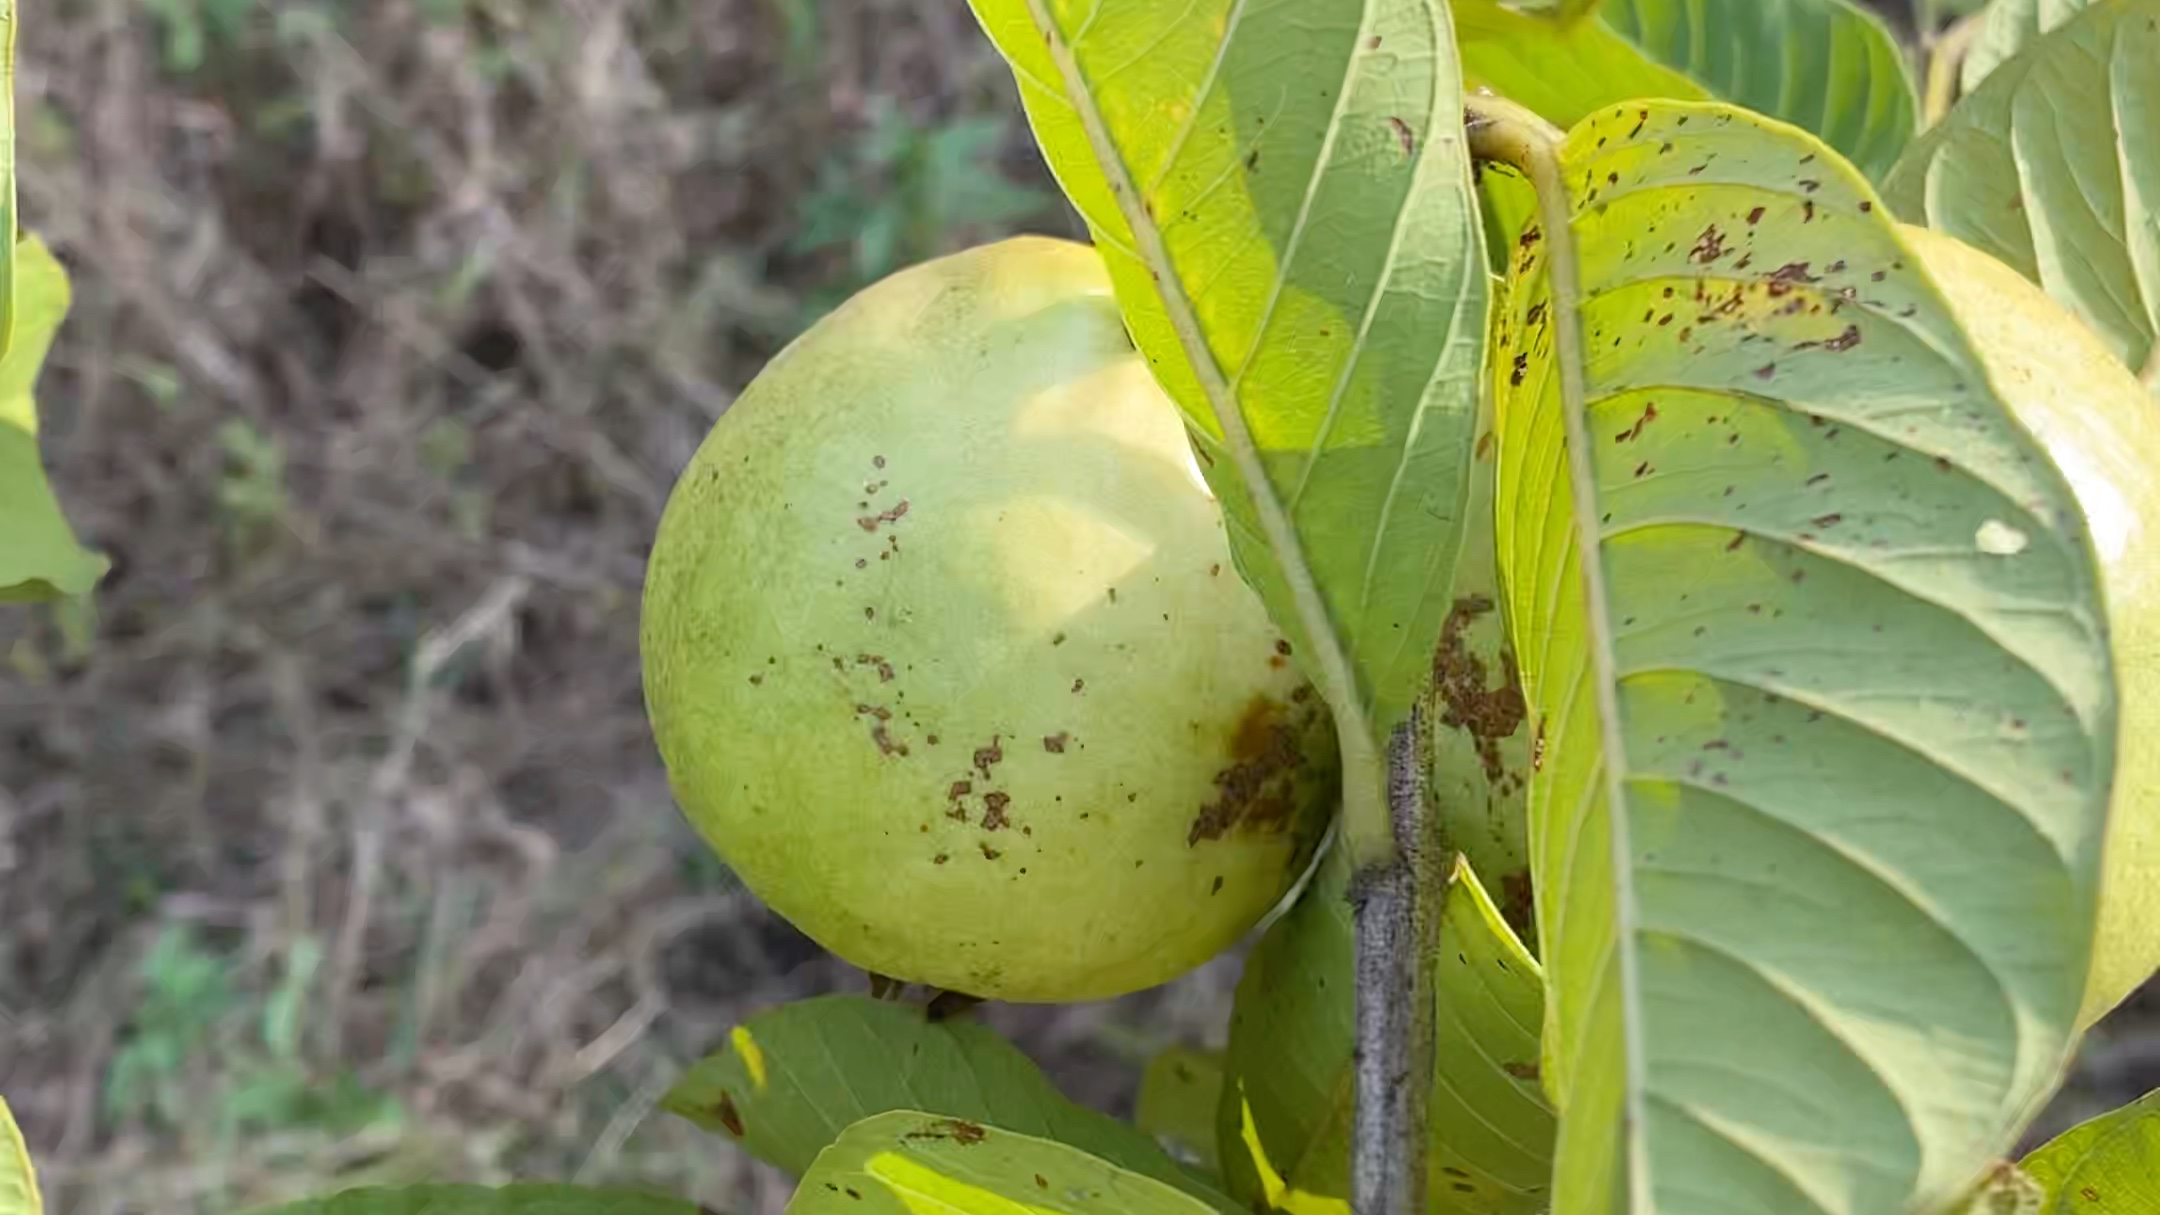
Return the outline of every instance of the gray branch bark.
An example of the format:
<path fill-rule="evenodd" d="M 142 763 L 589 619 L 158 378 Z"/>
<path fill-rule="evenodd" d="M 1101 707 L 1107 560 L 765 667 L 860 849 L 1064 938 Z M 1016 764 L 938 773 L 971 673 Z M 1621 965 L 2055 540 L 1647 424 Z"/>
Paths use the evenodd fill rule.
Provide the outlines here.
<path fill-rule="evenodd" d="M 1423 1215 L 1427 1150 L 1426 1111 L 1434 1073 L 1434 969 L 1438 954 L 1439 913 L 1447 883 L 1447 853 L 1426 804 L 1416 716 L 1393 732 L 1388 753 L 1388 801 L 1398 855 L 1390 866 L 1357 875 L 1352 888 L 1356 946 L 1356 1098 L 1352 1160 L 1352 1209 L 1356 1215 Z"/>

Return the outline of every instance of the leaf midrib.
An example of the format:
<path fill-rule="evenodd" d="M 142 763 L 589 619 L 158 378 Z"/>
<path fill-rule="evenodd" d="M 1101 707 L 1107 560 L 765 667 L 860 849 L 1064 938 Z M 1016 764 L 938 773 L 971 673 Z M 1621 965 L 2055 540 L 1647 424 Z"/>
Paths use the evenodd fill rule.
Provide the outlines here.
<path fill-rule="evenodd" d="M 1207 344 L 1164 241 L 1087 86 L 1087 80 L 1044 0 L 1025 0 L 1065 86 L 1067 97 L 1136 246 L 1135 257 L 1155 275 L 1156 295 L 1219 425 L 1290 594 L 1314 658 L 1314 673 L 1336 718 L 1342 759 L 1346 824 L 1364 864 L 1393 859 L 1394 843 L 1382 800 L 1379 744 L 1342 643 L 1294 527 L 1269 478 L 1234 391 Z M 1360 30 L 1366 28 L 1372 10 L 1369 2 L 1361 7 Z"/>

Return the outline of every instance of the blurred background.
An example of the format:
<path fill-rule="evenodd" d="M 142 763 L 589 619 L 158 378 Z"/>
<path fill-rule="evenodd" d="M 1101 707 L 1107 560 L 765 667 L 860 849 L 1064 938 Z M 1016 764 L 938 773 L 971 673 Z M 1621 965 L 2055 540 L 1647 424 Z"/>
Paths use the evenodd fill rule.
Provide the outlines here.
<path fill-rule="evenodd" d="M 674 474 L 763 360 L 841 297 L 900 265 L 1018 230 L 1080 235 L 1029 143 L 1010 81 L 960 0 L 25 0 L 17 88 L 23 212 L 75 275 L 76 303 L 41 385 L 45 452 L 73 523 L 115 565 L 91 609 L 0 610 L 0 1084 L 23 1121 L 57 1215 L 227 1211 L 329 1187 L 408 1180 L 568 1179 L 655 1185 L 743 1215 L 780 1210 L 787 1181 L 652 1106 L 673 1078 L 750 1009 L 864 983 L 744 896 L 675 813 L 642 715 L 635 641 L 643 558 Z M 1172 986 L 1099 1007 L 985 1009 L 1081 1101 L 1128 1113 L 1142 1060 L 1163 1044 L 1218 1042 L 1238 964 L 1231 956 Z M 2160 1000 L 2150 993 L 2098 1032 L 2040 1134 L 2160 1084 Z"/>

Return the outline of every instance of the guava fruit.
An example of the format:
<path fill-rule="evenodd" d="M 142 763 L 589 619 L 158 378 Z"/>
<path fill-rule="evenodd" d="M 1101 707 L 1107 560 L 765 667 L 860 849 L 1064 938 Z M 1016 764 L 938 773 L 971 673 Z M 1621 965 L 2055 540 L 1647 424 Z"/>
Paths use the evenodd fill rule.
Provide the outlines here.
<path fill-rule="evenodd" d="M 1334 810 L 1339 766 L 1331 721 L 1279 631 L 1233 568 L 1222 515 L 1194 465 L 1182 420 L 1128 340 L 1101 259 L 1084 245 L 1022 237 L 921 265 L 868 287 L 777 356 L 715 425 L 672 491 L 652 552 L 640 628 L 647 708 L 679 805 L 753 893 L 840 958 L 884 976 L 977 996 L 1038 1003 L 1110 997 L 1168 980 L 1213 956 L 1253 926 L 1306 870 Z"/>
<path fill-rule="evenodd" d="M 2088 1027 L 2160 968 L 2160 406 L 2096 336 L 2062 306 L 2006 265 L 1956 239 L 1912 226 L 1900 232 L 1939 286 L 1982 357 L 1992 384 L 2061 470 L 2082 511 L 2102 576 L 2118 683 L 2118 740 L 2095 950 L 2079 1024 Z"/>

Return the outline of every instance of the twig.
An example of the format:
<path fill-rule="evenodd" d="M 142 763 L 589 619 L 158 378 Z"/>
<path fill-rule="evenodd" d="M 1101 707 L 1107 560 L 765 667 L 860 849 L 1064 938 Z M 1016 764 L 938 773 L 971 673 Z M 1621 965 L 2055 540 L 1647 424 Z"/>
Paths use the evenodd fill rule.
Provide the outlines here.
<path fill-rule="evenodd" d="M 1419 1215 L 1424 1209 L 1427 1146 L 1426 1109 L 1433 1076 L 1434 970 L 1438 949 L 1439 908 L 1446 889 L 1444 841 L 1434 838 L 1433 816 L 1428 813 L 1418 746 L 1419 717 L 1415 713 L 1391 735 L 1388 753 L 1388 805 L 1396 853 L 1386 866 L 1360 874 L 1351 892 L 1355 911 L 1357 1012 L 1356 1107 L 1352 1170 L 1352 1208 L 1356 1215 Z"/>
<path fill-rule="evenodd" d="M 1956 101 L 1961 68 L 1981 27 L 1982 13 L 1964 18 L 1927 43 L 1927 62 L 1922 121 L 1923 128 L 1932 127 L 1945 116 Z"/>
<path fill-rule="evenodd" d="M 437 675 L 466 646 L 507 627 L 513 613 L 533 587 L 528 578 L 513 576 L 498 580 L 480 600 L 447 629 L 423 636 L 411 663 L 406 694 L 394 727 L 391 745 L 371 775 L 366 804 L 360 809 L 353 827 L 353 854 L 346 907 L 333 950 L 325 999 L 328 1056 L 337 1057 L 346 1002 L 358 979 L 362 952 L 382 862 L 383 838 L 392 808 L 407 788 L 420 742 L 426 732 L 433 703 L 433 684 Z"/>

